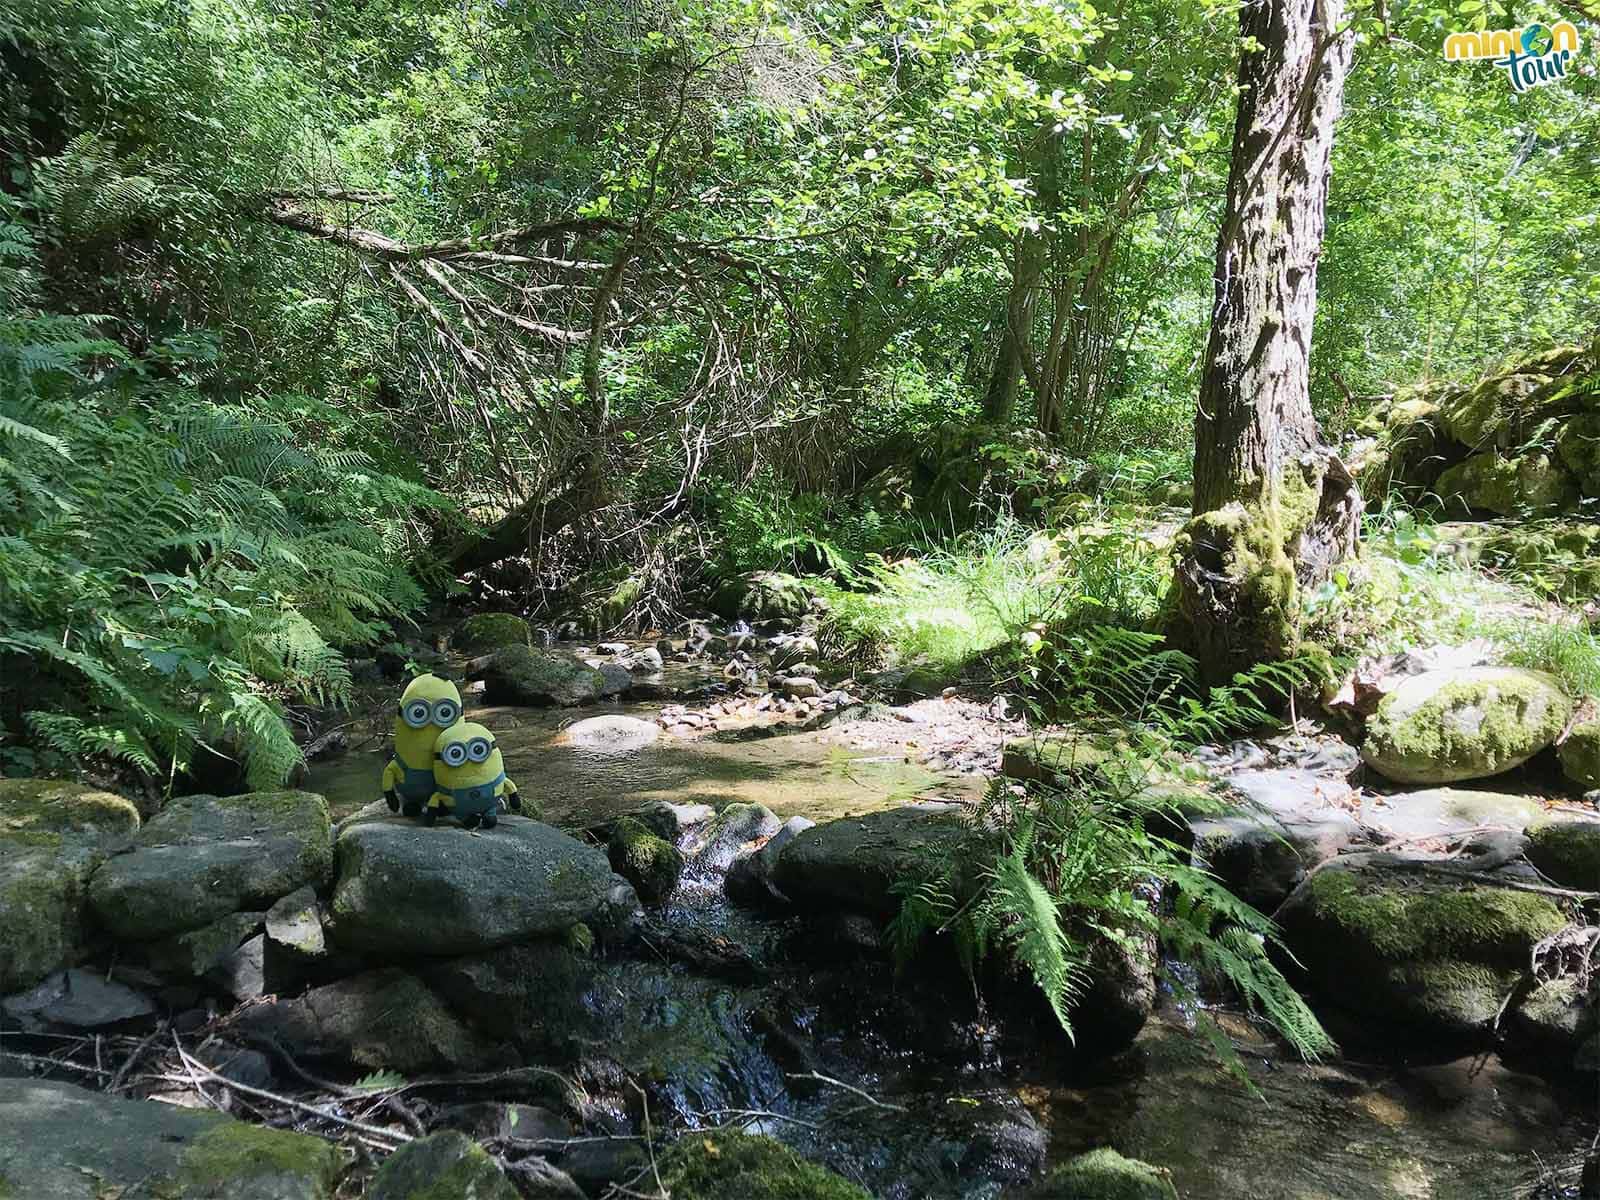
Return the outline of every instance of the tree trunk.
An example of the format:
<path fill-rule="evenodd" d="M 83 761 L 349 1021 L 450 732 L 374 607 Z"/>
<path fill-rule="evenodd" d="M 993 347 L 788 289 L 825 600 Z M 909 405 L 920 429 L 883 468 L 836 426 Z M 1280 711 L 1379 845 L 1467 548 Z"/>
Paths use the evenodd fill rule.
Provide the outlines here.
<path fill-rule="evenodd" d="M 1241 11 L 1242 34 L 1261 48 L 1243 54 L 1226 215 L 1218 240 L 1212 325 L 1196 423 L 1194 516 L 1179 544 L 1176 636 L 1195 653 L 1207 678 L 1223 678 L 1252 663 L 1292 655 L 1299 644 L 1300 589 L 1319 585 L 1355 548 L 1361 502 L 1352 478 L 1336 455 L 1321 443 L 1309 398 L 1309 361 L 1332 144 L 1351 52 L 1348 31 L 1341 27 L 1343 0 L 1254 0 Z"/>

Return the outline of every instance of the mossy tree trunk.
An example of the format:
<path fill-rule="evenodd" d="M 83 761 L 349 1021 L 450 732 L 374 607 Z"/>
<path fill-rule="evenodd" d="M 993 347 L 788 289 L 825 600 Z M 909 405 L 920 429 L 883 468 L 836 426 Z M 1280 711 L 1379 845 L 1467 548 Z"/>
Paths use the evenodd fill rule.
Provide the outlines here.
<path fill-rule="evenodd" d="M 1258 0 L 1241 10 L 1242 35 L 1260 46 L 1243 54 L 1226 215 L 1218 238 L 1213 316 L 1196 423 L 1194 516 L 1180 540 L 1175 635 L 1196 654 L 1207 677 L 1219 678 L 1254 662 L 1291 655 L 1297 646 L 1301 589 L 1320 584 L 1355 547 L 1361 503 L 1353 480 L 1338 457 L 1321 443 L 1310 402 L 1308 368 L 1332 145 L 1352 49 L 1339 0 Z"/>

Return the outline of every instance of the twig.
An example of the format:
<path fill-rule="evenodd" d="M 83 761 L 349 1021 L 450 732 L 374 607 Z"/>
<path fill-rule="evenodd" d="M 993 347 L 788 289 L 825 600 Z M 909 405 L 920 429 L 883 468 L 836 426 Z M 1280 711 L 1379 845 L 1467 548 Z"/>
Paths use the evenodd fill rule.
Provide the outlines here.
<path fill-rule="evenodd" d="M 872 1106 L 886 1111 L 905 1112 L 910 1111 L 904 1106 L 879 1100 L 863 1089 L 815 1071 L 803 1073 L 787 1073 L 787 1078 L 799 1080 L 809 1080 L 840 1088 L 857 1096 Z"/>
<path fill-rule="evenodd" d="M 99 1076 L 103 1076 L 110 1073 L 99 1068 L 76 1063 L 69 1060 L 62 1060 L 18 1051 L 0 1050 L 0 1058 L 12 1059 L 45 1069 L 66 1069 Z"/>
<path fill-rule="evenodd" d="M 106 1089 L 108 1092 L 115 1093 L 122 1084 L 128 1073 L 143 1056 L 145 1052 L 165 1031 L 166 1027 L 164 1021 L 158 1028 L 143 1039 L 117 1069 Z"/>

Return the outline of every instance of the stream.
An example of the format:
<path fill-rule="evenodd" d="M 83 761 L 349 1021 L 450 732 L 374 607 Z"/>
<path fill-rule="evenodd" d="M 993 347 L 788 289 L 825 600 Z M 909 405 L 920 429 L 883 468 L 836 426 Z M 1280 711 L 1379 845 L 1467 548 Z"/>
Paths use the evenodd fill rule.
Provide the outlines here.
<path fill-rule="evenodd" d="M 1344 1045 L 1341 1058 L 1313 1065 L 1285 1056 L 1264 1032 L 1240 1016 L 1216 1010 L 1250 1072 L 1253 1093 L 1226 1071 L 1177 1004 L 1164 1003 L 1130 1050 L 1088 1066 L 1075 1064 L 1057 1031 L 984 1012 L 959 974 L 898 979 L 880 954 L 861 955 L 861 929 L 808 926 L 800 918 L 752 913 L 724 900 L 721 874 L 688 870 L 655 926 L 727 941 L 759 967 L 748 979 L 702 974 L 677 963 L 612 962 L 600 967 L 582 999 L 585 1032 L 632 1072 L 649 1080 L 653 1120 L 694 1128 L 744 1118 L 889 1200 L 1027 1196 L 1041 1169 L 1102 1144 L 1166 1168 L 1185 1200 L 1548 1200 L 1576 1197 L 1577 1168 L 1594 1132 L 1595 1092 L 1524 1072 L 1498 1058 L 1413 1059 L 1362 1045 L 1359 1030 L 1332 1029 Z M 665 702 L 623 702 L 575 711 L 472 706 L 468 715 L 495 730 L 510 774 L 552 823 L 575 831 L 654 799 L 722 806 L 741 801 L 820 821 L 897 806 L 915 798 L 972 796 L 982 777 L 941 774 L 916 764 L 904 743 L 872 744 L 840 728 L 728 728 L 686 737 L 664 733 L 643 746 L 592 744 L 569 732 L 575 722 L 606 714 L 654 721 Z M 373 800 L 387 745 L 386 727 L 354 732 L 351 752 L 312 767 L 304 786 L 327 796 L 337 820 Z"/>

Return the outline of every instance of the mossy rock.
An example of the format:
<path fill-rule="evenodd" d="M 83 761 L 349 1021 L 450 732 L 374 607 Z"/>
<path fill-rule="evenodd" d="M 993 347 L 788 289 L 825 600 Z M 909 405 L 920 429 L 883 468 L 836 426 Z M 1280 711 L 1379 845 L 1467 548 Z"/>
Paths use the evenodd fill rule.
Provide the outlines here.
<path fill-rule="evenodd" d="M 1571 715 L 1572 703 L 1554 678 L 1539 672 L 1506 668 L 1472 668 L 1426 672 L 1406 679 L 1385 697 L 1368 723 L 1362 753 L 1365 762 L 1387 777 L 1401 783 L 1435 784 L 1490 777 L 1518 766 L 1555 741 Z"/>
<path fill-rule="evenodd" d="M 813 596 L 810 590 L 799 578 L 779 572 L 755 572 L 724 581 L 713 594 L 710 604 L 712 611 L 728 620 L 749 620 L 781 619 L 796 621 L 808 611 Z"/>
<path fill-rule="evenodd" d="M 493 654 L 485 676 L 485 696 L 489 703 L 540 706 L 575 706 L 595 702 L 605 690 L 606 680 L 603 674 L 570 655 L 552 652 L 536 651 L 525 645 L 504 646 Z"/>
<path fill-rule="evenodd" d="M 1565 422 L 1556 440 L 1557 451 L 1562 461 L 1576 476 L 1585 495 L 1600 496 L 1600 412 L 1590 412 L 1573 417 Z"/>
<path fill-rule="evenodd" d="M 87 948 L 86 895 L 89 879 L 108 851 L 135 835 L 140 825 L 138 813 L 128 799 L 71 782 L 47 780 L 0 779 L 0 995 L 29 988 L 58 968 L 78 962 Z"/>
<path fill-rule="evenodd" d="M 1344 1007 L 1374 1019 L 1443 1037 L 1486 1037 L 1505 998 L 1518 985 L 1535 943 L 1567 925 L 1567 918 L 1551 900 L 1541 895 L 1429 874 L 1417 863 L 1383 854 L 1355 854 L 1325 865 L 1296 889 L 1279 913 L 1287 946 L 1303 966 L 1316 990 Z"/>
<path fill-rule="evenodd" d="M 683 856 L 675 846 L 634 818 L 624 817 L 616 822 L 608 841 L 608 855 L 612 868 L 632 883 L 642 903 L 649 905 L 658 905 L 664 902 L 676 886 L 684 865 Z"/>
<path fill-rule="evenodd" d="M 1104 1147 L 1077 1156 L 1051 1173 L 1039 1191 L 1040 1200 L 1177 1200 L 1177 1192 L 1167 1172 L 1141 1161 L 1125 1157 L 1112 1148 Z"/>
<path fill-rule="evenodd" d="M 692 1133 L 673 1145 L 660 1164 L 661 1183 L 671 1195 L 689 1200 L 872 1200 L 865 1190 L 829 1170 L 805 1160 L 788 1147 L 771 1138 L 734 1132 Z"/>
<path fill-rule="evenodd" d="M 1558 748 L 1558 753 L 1563 770 L 1567 778 L 1584 791 L 1600 788 L 1600 718 L 1592 718 L 1576 724 Z"/>
<path fill-rule="evenodd" d="M 1437 493 L 1445 502 L 1474 511 L 1511 515 L 1546 515 L 1570 509 L 1579 497 L 1577 481 L 1552 454 L 1536 451 L 1513 457 L 1503 457 L 1493 452 L 1481 452 L 1442 472 L 1434 486 Z"/>
<path fill-rule="evenodd" d="M 1026 782 L 1057 783 L 1064 779 L 1092 775 L 1103 765 L 1114 758 L 1117 752 L 1116 740 L 1108 736 L 1079 731 L 1069 731 L 1060 733 L 1028 735 L 1007 739 L 1002 746 L 1001 773 L 1008 778 Z"/>
<path fill-rule="evenodd" d="M 522 617 L 507 613 L 479 613 L 469 617 L 458 626 L 453 639 L 454 645 L 461 650 L 471 652 L 483 652 L 514 645 L 527 646 L 531 644 L 531 631 L 528 622 Z"/>
<path fill-rule="evenodd" d="M 520 1200 L 520 1195 L 488 1153 L 460 1132 L 446 1131 L 407 1143 L 387 1158 L 377 1173 L 367 1194 L 367 1200 Z"/>
<path fill-rule="evenodd" d="M 1560 886 L 1589 891 L 1600 890 L 1600 820 L 1585 819 L 1567 820 L 1546 819 L 1528 827 L 1525 854 L 1529 862 L 1546 876 Z"/>
<path fill-rule="evenodd" d="M 1471 388 L 1452 390 L 1441 399 L 1440 414 L 1444 427 L 1453 439 L 1471 448 L 1516 444 L 1527 423 L 1546 413 L 1553 376 L 1534 365 L 1525 364 L 1516 370 L 1486 379 Z"/>
<path fill-rule="evenodd" d="M 325 1188 L 330 1195 L 344 1163 L 337 1147 L 321 1139 L 237 1121 L 219 1123 L 193 1140 L 180 1161 L 178 1175 L 182 1200 L 223 1200 L 239 1196 L 316 1195 Z"/>

